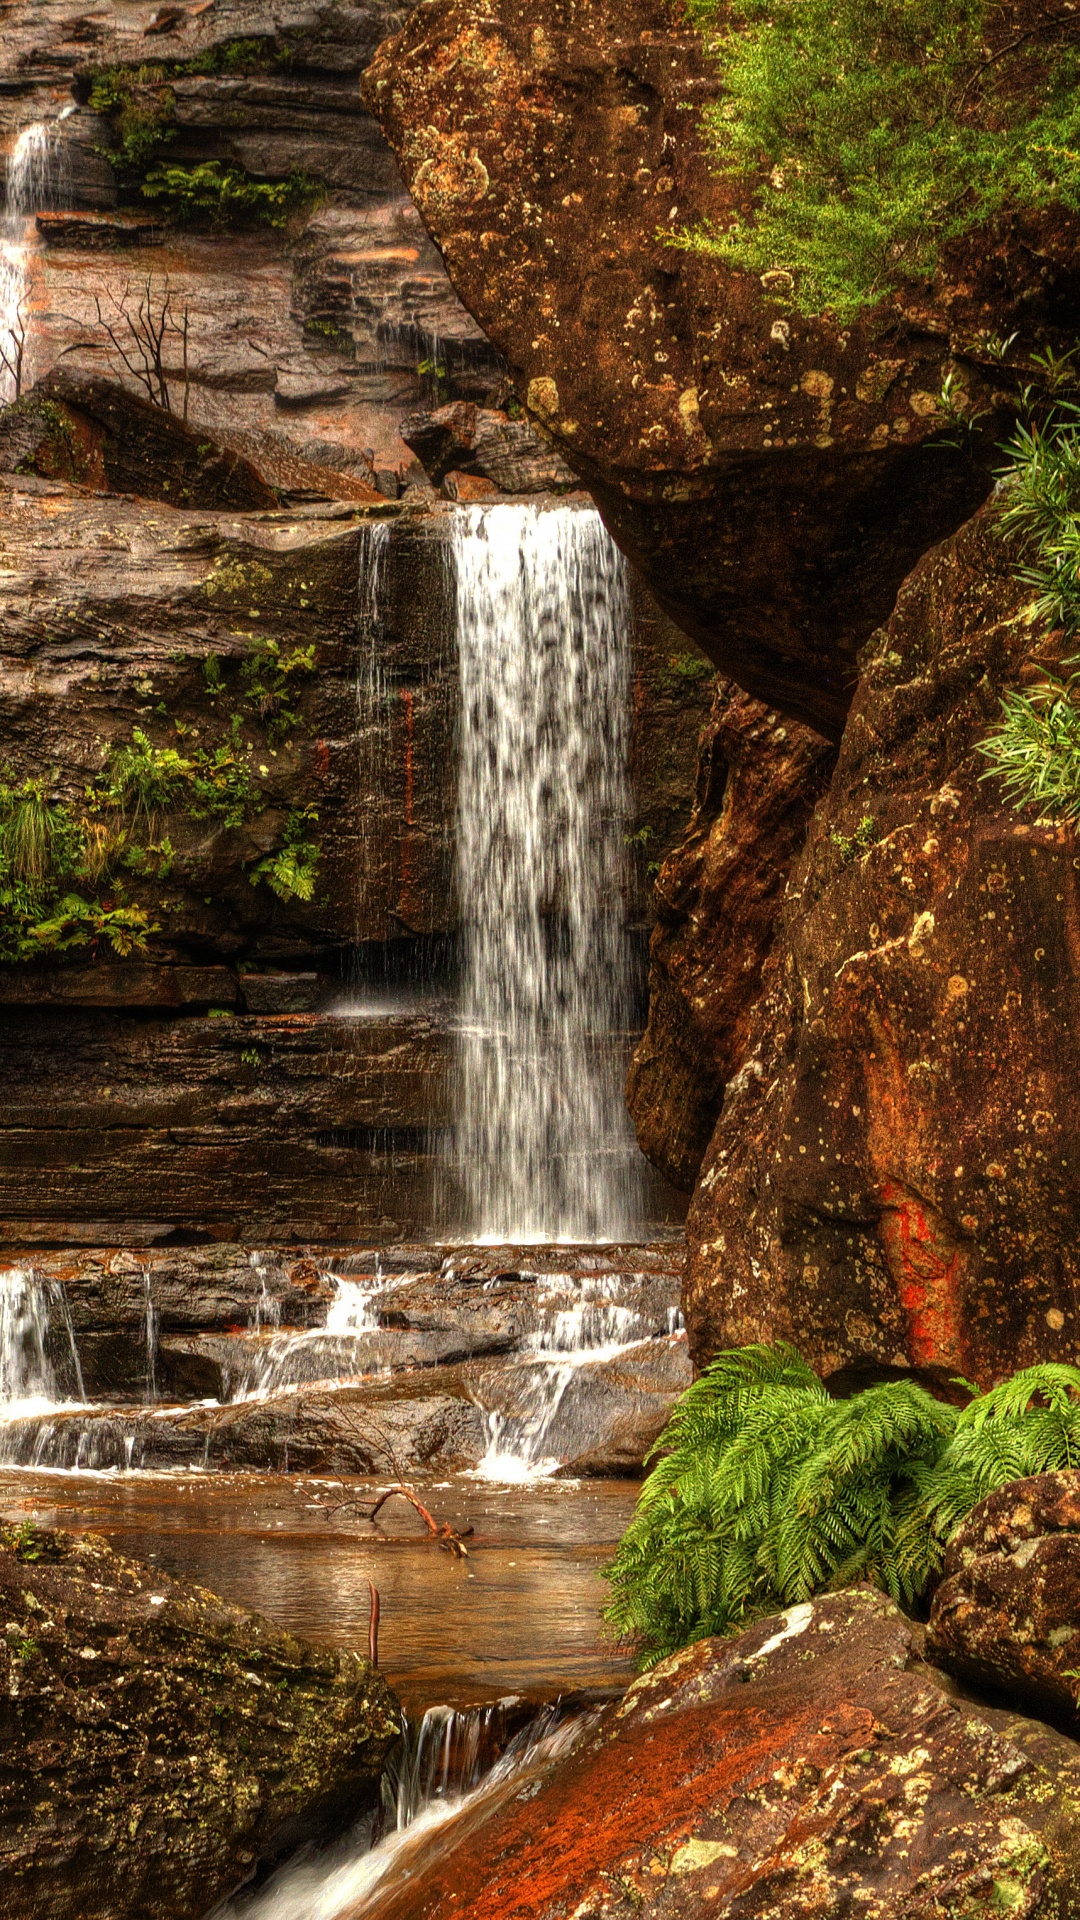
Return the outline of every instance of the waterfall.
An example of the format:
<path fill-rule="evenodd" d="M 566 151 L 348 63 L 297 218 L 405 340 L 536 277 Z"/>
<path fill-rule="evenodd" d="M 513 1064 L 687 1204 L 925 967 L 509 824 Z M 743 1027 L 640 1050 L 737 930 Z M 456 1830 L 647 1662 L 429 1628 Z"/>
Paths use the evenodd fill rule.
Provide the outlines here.
<path fill-rule="evenodd" d="M 429 1709 L 418 1727 L 408 1727 L 400 1758 L 384 1777 L 384 1821 L 361 1820 L 351 1837 L 322 1854 L 284 1864 L 259 1891 L 238 1894 L 214 1911 L 213 1920 L 375 1920 L 385 1900 L 394 1907 L 426 1866 L 436 1864 L 443 1849 L 540 1778 L 553 1763 L 569 1755 L 597 1724 L 596 1712 L 566 1714 L 558 1701 L 540 1708 L 505 1745 L 497 1736 L 500 1719 L 522 1703 L 514 1700 L 459 1712 L 443 1707 Z M 384 1837 L 372 1842 L 381 1823 Z"/>
<path fill-rule="evenodd" d="M 63 1289 L 57 1282 L 41 1283 L 31 1269 L 13 1268 L 0 1274 L 0 1418 L 9 1419 L 50 1408 L 62 1398 L 52 1355 L 55 1322 L 60 1323 L 69 1354 L 74 1383 L 80 1402 L 85 1394 L 74 1333 Z"/>
<path fill-rule="evenodd" d="M 637 1155 L 622 1098 L 623 1058 L 617 1042 L 627 1017 L 624 915 L 629 621 L 623 563 L 594 510 L 497 505 L 458 509 L 452 517 L 461 683 L 461 720 L 457 849 L 464 960 L 455 1169 L 464 1197 L 463 1235 L 474 1240 L 522 1242 L 632 1238 L 639 1211 Z"/>
<path fill-rule="evenodd" d="M 21 130 L 8 158 L 3 205 L 0 222 L 0 399 L 14 399 L 18 383 L 27 386 L 31 370 L 27 349 L 28 318 L 26 310 L 30 281 L 30 256 L 33 244 L 27 240 L 27 220 L 64 191 L 62 145 L 58 157 L 54 123 L 35 122 Z M 75 109 L 71 106 L 58 117 L 62 120 Z"/>
<path fill-rule="evenodd" d="M 356 703 L 360 806 L 356 908 L 358 941 L 363 912 L 370 902 L 372 886 L 385 856 L 385 803 L 389 780 L 388 680 L 384 658 L 383 629 L 380 614 L 390 534 L 389 521 L 367 521 L 359 529 L 358 582 L 358 655 Z"/>
<path fill-rule="evenodd" d="M 587 1444 L 590 1430 L 587 1371 L 608 1361 L 619 1361 L 640 1343 L 656 1338 L 662 1330 L 675 1337 L 683 1328 L 681 1312 L 670 1312 L 663 1330 L 642 1303 L 626 1304 L 622 1298 L 627 1281 L 624 1275 L 573 1276 L 546 1274 L 538 1289 L 538 1324 L 528 1341 L 529 1352 L 513 1369 L 515 1411 L 483 1407 L 486 1449 L 475 1476 L 505 1484 L 527 1482 L 555 1474 L 575 1449 Z M 580 1404 L 580 1388 L 585 1387 L 585 1405 Z"/>

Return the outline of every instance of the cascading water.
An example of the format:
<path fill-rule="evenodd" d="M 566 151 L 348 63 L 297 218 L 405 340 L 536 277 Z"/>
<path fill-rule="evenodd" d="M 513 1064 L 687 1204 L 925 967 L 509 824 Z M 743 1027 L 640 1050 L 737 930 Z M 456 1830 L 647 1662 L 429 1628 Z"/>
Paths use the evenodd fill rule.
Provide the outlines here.
<path fill-rule="evenodd" d="M 596 1275 L 577 1280 L 558 1274 L 545 1276 L 538 1302 L 538 1325 L 529 1340 L 530 1354 L 513 1368 L 517 1386 L 515 1411 L 484 1409 L 486 1452 L 475 1471 L 477 1477 L 505 1483 L 529 1481 L 556 1473 L 572 1452 L 575 1429 L 579 1446 L 590 1430 L 588 1410 L 567 1404 L 576 1380 L 582 1380 L 586 1369 L 621 1359 L 640 1343 L 656 1338 L 663 1329 L 643 1304 L 627 1305 L 620 1298 L 626 1288 L 625 1275 Z M 666 1330 L 671 1337 L 682 1335 L 683 1323 L 680 1311 L 669 1311 Z"/>
<path fill-rule="evenodd" d="M 321 1858 L 284 1866 L 259 1893 L 238 1896 L 216 1912 L 212 1920 L 357 1920 L 378 1915 L 384 1899 L 392 1899 L 465 1831 L 489 1818 L 503 1800 L 525 1788 L 528 1781 L 571 1752 L 597 1720 L 594 1713 L 565 1716 L 557 1702 L 539 1710 L 493 1759 L 490 1738 L 507 1706 L 520 1706 L 517 1701 L 459 1712 L 441 1706 L 427 1711 L 419 1725 L 407 1731 L 400 1760 L 384 1781 L 385 1808 L 382 1820 L 366 1818 L 345 1842 Z M 371 1844 L 379 1824 L 384 1837 Z"/>
<path fill-rule="evenodd" d="M 375 838 L 386 830 L 381 803 L 388 786 L 388 738 L 387 711 L 389 688 L 384 658 L 383 637 L 380 609 L 390 535 L 389 521 L 367 522 L 359 527 L 358 586 L 358 659 L 356 691 L 358 753 L 360 757 L 360 791 L 376 798 L 376 805 L 368 804 L 362 811 L 357 866 L 357 920 L 365 907 L 368 876 L 379 868 Z"/>
<path fill-rule="evenodd" d="M 332 1275 L 336 1294 L 328 1309 L 324 1326 L 310 1330 L 277 1332 L 262 1351 L 254 1353 L 230 1389 L 230 1399 L 264 1395 L 303 1383 L 365 1376 L 390 1370 L 379 1351 L 378 1333 L 381 1324 L 372 1304 L 384 1291 L 401 1280 L 377 1275 L 374 1281 L 360 1282 Z"/>
<path fill-rule="evenodd" d="M 62 1288 L 55 1282 L 42 1284 L 30 1269 L 14 1268 L 0 1274 L 0 1418 L 11 1419 L 49 1409 L 62 1398 L 53 1355 L 57 1344 L 65 1350 L 78 1400 L 83 1398 L 83 1383 L 73 1329 Z"/>
<path fill-rule="evenodd" d="M 49 205 L 51 199 L 63 194 L 64 148 L 56 139 L 56 122 L 35 122 L 20 131 L 8 159 L 3 206 L 0 216 L 0 398 L 14 398 L 18 365 L 24 387 L 32 374 L 28 346 L 27 303 L 29 291 L 32 242 L 28 241 L 27 226 L 30 216 Z M 65 119 L 75 108 L 66 108 L 59 119 Z"/>
<path fill-rule="evenodd" d="M 453 1157 L 464 1203 L 463 1238 L 522 1243 L 633 1238 L 641 1209 L 637 1155 L 621 1095 L 623 1063 L 616 1040 L 626 1025 L 628 964 L 623 919 L 627 793 L 628 620 L 623 563 L 594 510 L 498 505 L 457 510 L 452 518 L 461 681 L 458 865 L 465 957 L 460 1036 L 460 1110 Z"/>

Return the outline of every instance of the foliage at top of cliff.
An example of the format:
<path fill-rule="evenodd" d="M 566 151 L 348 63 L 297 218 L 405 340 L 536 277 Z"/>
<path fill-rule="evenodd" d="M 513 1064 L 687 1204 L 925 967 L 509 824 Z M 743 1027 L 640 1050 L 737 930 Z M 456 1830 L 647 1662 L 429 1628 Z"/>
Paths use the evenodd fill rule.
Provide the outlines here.
<path fill-rule="evenodd" d="M 1055 1362 L 1034 1366 L 971 1400 L 963 1409 L 941 1402 L 912 1380 L 897 1379 L 837 1402 L 805 1361 L 785 1343 L 722 1352 L 681 1398 L 653 1451 L 662 1457 L 642 1488 L 636 1512 L 608 1572 L 614 1594 L 606 1618 L 621 1635 L 637 1641 L 646 1666 L 697 1638 L 739 1632 L 751 1621 L 824 1592 L 868 1580 L 910 1609 L 941 1571 L 947 1542 L 969 1510 L 1003 1483 L 1080 1462 L 1080 1368 Z"/>
<path fill-rule="evenodd" d="M 752 210 L 725 229 L 705 225 L 680 235 L 681 243 L 751 271 L 791 274 L 796 304 L 806 313 L 832 312 L 843 324 L 906 282 L 933 277 L 944 246 L 1010 208 L 1028 212 L 1055 205 L 1080 212 L 1080 24 L 1067 13 L 1049 13 L 1030 21 L 985 0 L 735 0 L 688 0 L 691 17 L 704 31 L 722 71 L 724 94 L 707 116 L 715 163 L 731 179 L 758 178 Z"/>

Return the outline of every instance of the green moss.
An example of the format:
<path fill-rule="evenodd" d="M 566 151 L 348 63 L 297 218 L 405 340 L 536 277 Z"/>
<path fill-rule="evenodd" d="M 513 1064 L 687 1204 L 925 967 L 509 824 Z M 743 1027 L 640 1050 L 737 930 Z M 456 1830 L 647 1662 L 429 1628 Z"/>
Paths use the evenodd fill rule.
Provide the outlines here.
<path fill-rule="evenodd" d="M 1056 204 L 1080 211 L 1080 55 L 1064 16 L 1053 15 L 1017 38 L 1006 16 L 983 0 L 740 0 L 732 12 L 717 0 L 689 0 L 693 17 L 708 35 L 723 78 L 723 96 L 706 116 L 716 167 L 735 182 L 755 181 L 751 208 L 724 228 L 704 226 L 676 236 L 676 242 L 755 273 L 791 275 L 794 302 L 806 314 L 830 310 L 844 324 L 900 285 L 933 277 L 945 244 L 988 222 L 1005 209 L 1032 211 Z"/>
<path fill-rule="evenodd" d="M 162 212 L 174 223 L 220 229 L 263 224 L 278 228 L 285 226 L 292 212 L 313 207 L 324 193 L 321 184 L 303 172 L 295 172 L 282 182 L 258 181 L 242 170 L 209 160 L 191 166 L 159 165 L 147 173 L 140 186 L 143 197 L 160 205 Z"/>

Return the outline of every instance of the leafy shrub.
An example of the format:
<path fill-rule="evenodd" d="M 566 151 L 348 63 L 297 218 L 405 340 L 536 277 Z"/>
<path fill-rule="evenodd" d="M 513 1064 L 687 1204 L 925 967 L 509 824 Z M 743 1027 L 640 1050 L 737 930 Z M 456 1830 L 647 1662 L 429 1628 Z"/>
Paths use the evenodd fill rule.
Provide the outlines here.
<path fill-rule="evenodd" d="M 165 67 L 144 65 L 136 68 L 116 67 L 100 71 L 93 76 L 89 101 L 91 109 L 108 117 L 116 145 L 105 151 L 105 156 L 122 175 L 141 174 L 158 158 L 164 146 L 175 138 L 175 95 L 168 84 Z"/>
<path fill-rule="evenodd" d="M 740 1631 L 748 1622 L 829 1589 L 868 1579 L 906 1607 L 916 1605 L 940 1570 L 948 1540 L 965 1514 L 994 1488 L 1020 1477 L 1080 1463 L 1080 1368 L 1053 1363 L 1030 1368 L 960 1409 L 938 1401 L 916 1383 L 901 1379 L 836 1402 L 793 1348 L 779 1344 L 732 1350 L 719 1357 L 684 1394 L 653 1451 L 662 1457 L 642 1488 L 635 1515 L 607 1572 L 614 1590 L 606 1618 L 621 1635 L 638 1641 L 646 1666 L 697 1638 Z"/>
<path fill-rule="evenodd" d="M 208 160 L 189 167 L 164 165 L 153 168 L 141 183 L 143 197 L 158 202 L 168 218 L 180 224 L 208 225 L 218 229 L 255 224 L 283 227 L 294 208 L 312 204 L 322 193 L 319 184 L 303 173 L 295 173 L 286 180 L 277 182 L 259 182 L 242 170 Z"/>
<path fill-rule="evenodd" d="M 691 0 L 691 13 L 707 33 L 723 74 L 723 97 L 707 116 L 715 163 L 727 176 L 757 180 L 752 212 L 722 230 L 703 226 L 676 239 L 753 272 L 790 274 L 796 305 L 809 314 L 830 308 L 843 323 L 903 282 L 933 276 L 942 246 L 1009 207 L 1035 209 L 1056 203 L 1080 211 L 1080 57 L 1061 14 L 1015 39 L 1005 16 L 976 0 L 738 0 L 734 19 L 720 0 Z"/>
<path fill-rule="evenodd" d="M 144 823 L 152 830 L 160 813 L 174 805 L 192 775 L 193 763 L 171 748 L 156 748 L 142 729 L 134 728 L 130 745 L 111 748 L 105 772 L 97 785 L 101 800 L 123 810 L 133 825 Z"/>
<path fill-rule="evenodd" d="M 312 674 L 315 664 L 315 644 L 283 653 L 279 643 L 271 638 L 259 638 L 253 644 L 241 665 L 240 680 L 248 701 L 263 722 L 271 746 L 275 745 L 299 724 L 300 714 L 286 703 L 293 693 L 289 683 L 294 677 Z"/>
<path fill-rule="evenodd" d="M 104 941 L 119 955 L 145 949 L 147 935 L 154 930 L 144 909 L 123 903 L 123 887 L 115 886 L 113 899 L 87 898 L 79 888 L 84 881 L 96 886 L 109 862 L 101 857 L 101 837 L 92 821 L 77 817 L 65 803 L 48 799 L 41 783 L 29 779 L 18 786 L 0 782 L 0 963 L 18 963 Z"/>

